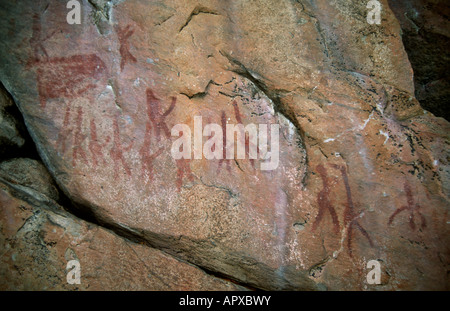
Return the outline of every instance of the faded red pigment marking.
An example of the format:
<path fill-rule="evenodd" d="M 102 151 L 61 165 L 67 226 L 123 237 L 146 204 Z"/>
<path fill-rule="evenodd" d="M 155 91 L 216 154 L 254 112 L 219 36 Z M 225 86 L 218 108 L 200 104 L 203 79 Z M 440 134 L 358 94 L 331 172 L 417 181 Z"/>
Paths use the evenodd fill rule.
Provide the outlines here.
<path fill-rule="evenodd" d="M 57 57 L 49 58 L 48 54 L 42 43 L 45 40 L 52 34 L 42 39 L 42 31 L 39 17 L 36 13 L 33 17 L 32 36 L 29 41 L 33 51 L 32 59 L 28 62 L 27 67 L 32 66 L 37 66 L 37 80 L 40 103 L 42 108 L 45 108 L 47 99 L 58 98 L 67 98 L 71 99 L 79 97 L 91 89 L 95 87 L 95 83 L 90 83 L 90 79 L 98 79 L 106 69 L 104 62 L 95 54 L 81 55 L 75 55 L 68 57 Z"/>
<path fill-rule="evenodd" d="M 315 168 L 320 175 L 322 179 L 323 185 L 323 189 L 318 193 L 317 200 L 319 207 L 318 215 L 317 215 L 312 227 L 312 230 L 315 231 L 318 225 L 321 221 L 323 217 L 326 210 L 328 210 L 331 215 L 335 233 L 339 232 L 340 227 L 337 215 L 335 210 L 330 201 L 329 196 L 330 191 L 328 179 L 326 170 L 323 165 L 319 165 Z"/>
<path fill-rule="evenodd" d="M 347 171 L 344 166 L 333 165 L 334 168 L 339 169 L 341 173 L 343 178 L 346 191 L 347 198 L 346 207 L 344 213 L 344 226 L 347 226 L 347 240 L 348 252 L 351 258 L 353 254 L 352 244 L 353 234 L 353 227 L 356 227 L 363 235 L 368 240 L 369 244 L 373 247 L 373 243 L 370 237 L 367 232 L 359 223 L 357 219 L 358 215 L 356 215 L 353 201 Z"/>
<path fill-rule="evenodd" d="M 156 152 L 153 154 L 150 153 L 151 135 L 151 126 L 150 122 L 147 122 L 143 145 L 139 152 L 140 156 L 141 156 L 142 170 L 148 173 L 148 178 L 151 182 L 153 179 L 153 161 L 162 153 L 163 149 L 164 148 L 161 148 Z"/>
<path fill-rule="evenodd" d="M 81 146 L 86 137 L 82 133 L 82 128 L 83 112 L 81 107 L 78 107 L 77 111 L 77 115 L 75 121 L 75 127 L 74 138 L 73 146 L 72 148 L 73 152 L 72 161 L 74 167 L 79 156 L 86 164 L 88 161 L 86 154 L 84 150 Z"/>
<path fill-rule="evenodd" d="M 120 165 L 122 165 L 122 167 L 128 176 L 131 176 L 131 171 L 124 159 L 123 152 L 128 152 L 132 146 L 132 142 L 128 147 L 124 148 L 121 141 L 120 132 L 117 118 L 115 119 L 113 121 L 113 146 L 110 151 L 110 155 L 114 163 L 115 168 L 114 169 L 114 178 L 117 179 L 119 173 Z"/>
<path fill-rule="evenodd" d="M 211 117 L 208 116 L 207 119 L 207 124 L 211 124 L 212 123 L 211 121 Z M 212 152 L 214 152 L 216 147 L 215 143 L 213 146 L 212 144 L 211 151 Z M 213 136 L 212 134 L 206 137 L 209 138 L 207 139 L 211 139 Z"/>
<path fill-rule="evenodd" d="M 217 173 L 219 173 L 222 167 L 222 165 L 225 161 L 226 164 L 226 167 L 228 172 L 231 172 L 231 168 L 230 159 L 226 159 L 226 152 L 227 140 L 226 123 L 227 125 L 226 119 L 226 115 L 224 111 L 222 111 L 221 116 L 221 124 L 223 140 L 223 150 L 222 159 L 219 160 L 219 163 Z"/>
<path fill-rule="evenodd" d="M 401 212 L 406 210 L 410 212 L 409 220 L 409 224 L 412 230 L 415 230 L 416 226 L 415 221 L 415 217 L 414 213 L 417 213 L 421 220 L 421 226 L 420 224 L 421 229 L 427 228 L 426 227 L 426 222 L 425 217 L 421 214 L 419 210 L 422 207 L 418 204 L 415 204 L 410 185 L 406 182 L 404 184 L 404 190 L 406 194 L 407 200 L 407 205 L 401 207 L 396 210 L 389 218 L 388 225 L 391 225 L 395 217 Z"/>
<path fill-rule="evenodd" d="M 242 119 L 239 108 L 236 101 L 234 100 L 232 103 L 234 110 L 235 117 L 237 121 L 239 124 L 243 124 Z"/>
<path fill-rule="evenodd" d="M 159 143 L 161 136 L 161 131 L 163 131 L 166 138 L 170 138 L 170 132 L 165 122 L 165 118 L 172 112 L 176 105 L 176 98 L 174 97 L 171 98 L 171 104 L 169 108 L 163 113 L 161 111 L 160 101 L 154 94 L 152 90 L 149 87 L 146 91 L 147 103 L 147 115 L 155 130 L 156 139 Z"/>
<path fill-rule="evenodd" d="M 250 147 L 255 147 L 253 144 L 250 146 L 249 136 L 247 132 L 245 132 L 245 153 L 247 158 L 249 158 L 250 162 L 253 169 L 255 169 L 255 161 L 254 159 L 250 159 L 249 157 L 249 153 Z M 239 124 L 243 124 L 242 119 L 238 105 L 236 101 L 233 101 L 232 106 L 233 104 L 234 109 L 235 117 L 238 123 Z M 256 151 L 258 155 L 259 152 L 259 149 L 257 145 L 256 147 Z"/>
<path fill-rule="evenodd" d="M 110 139 L 109 135 L 103 144 L 100 144 L 99 140 L 98 140 L 96 124 L 94 120 L 95 119 L 91 119 L 90 124 L 90 132 L 89 149 L 92 154 L 92 158 L 94 169 L 98 166 L 99 159 L 102 159 L 105 164 L 106 160 L 104 159 L 102 149 L 109 143 Z"/>
<path fill-rule="evenodd" d="M 38 63 L 37 76 L 38 88 L 41 106 L 44 109 L 48 99 L 59 98 L 66 98 L 71 99 L 80 97 L 90 89 L 95 88 L 95 84 L 89 82 L 91 78 L 98 79 L 106 67 L 102 60 L 94 53 L 89 55 L 75 55 L 70 57 L 58 58 L 52 58 L 45 62 Z"/>
<path fill-rule="evenodd" d="M 194 179 L 194 177 L 191 171 L 190 166 L 190 160 L 188 159 L 178 159 L 180 160 L 176 160 L 177 170 L 177 185 L 178 191 L 181 191 L 181 189 L 183 182 L 183 178 L 186 177 L 192 182 Z"/>
<path fill-rule="evenodd" d="M 46 38 L 42 38 L 42 29 L 40 17 L 36 12 L 34 15 L 33 13 L 32 28 L 32 35 L 30 39 L 29 40 L 30 46 L 32 47 L 33 53 L 33 58 L 32 62 L 38 62 L 40 58 L 41 52 L 43 57 L 44 56 L 47 61 L 48 59 L 48 54 L 42 43 Z"/>
<path fill-rule="evenodd" d="M 66 141 L 71 134 L 72 133 L 72 129 L 70 125 L 71 106 L 67 105 L 63 122 L 63 126 L 59 132 L 58 137 L 56 144 L 57 148 L 61 148 L 62 155 L 63 154 L 64 154 L 66 150 Z"/>
<path fill-rule="evenodd" d="M 130 48 L 130 44 L 128 41 L 129 39 L 133 34 L 135 30 L 131 28 L 131 25 L 128 25 L 123 28 L 119 26 L 116 27 L 116 31 L 118 36 L 118 38 L 120 45 L 119 51 L 121 56 L 121 60 L 120 67 L 122 72 L 124 68 L 126 63 L 129 62 L 136 63 L 137 59 L 131 54 L 129 50 Z"/>

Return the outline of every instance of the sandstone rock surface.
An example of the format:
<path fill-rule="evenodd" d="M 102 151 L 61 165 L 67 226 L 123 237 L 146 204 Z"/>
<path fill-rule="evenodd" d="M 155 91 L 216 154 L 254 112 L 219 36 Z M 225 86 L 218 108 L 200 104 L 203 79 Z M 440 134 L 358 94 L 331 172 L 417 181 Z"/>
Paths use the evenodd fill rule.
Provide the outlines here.
<path fill-rule="evenodd" d="M 364 1 L 285 1 L 273 0 L 237 1 L 126 1 L 82 1 L 82 24 L 67 24 L 65 2 L 24 1 L 24 5 L 0 4 L 0 79 L 16 100 L 41 157 L 59 187 L 79 208 L 92 214 L 99 224 L 133 237 L 169 255 L 242 284 L 262 289 L 347 290 L 448 289 L 449 241 L 449 123 L 423 110 L 414 95 L 413 73 L 401 39 L 401 26 L 386 1 L 382 1 L 382 24 L 368 25 Z M 262 159 L 211 160 L 203 159 L 175 160 L 171 154 L 173 125 L 184 124 L 194 130 L 194 118 L 200 116 L 205 123 L 214 123 L 224 128 L 229 124 L 278 124 L 280 128 L 279 164 L 275 170 L 261 170 Z M 138 260 L 142 256 L 120 258 L 129 245 L 99 228 L 105 237 L 96 238 L 100 250 L 110 244 L 117 261 Z M 366 284 L 368 260 L 380 261 L 383 273 L 381 285 Z M 134 276 L 127 278 L 131 289 L 145 287 L 146 278 Z M 59 230 L 54 239 L 61 236 L 59 226 L 40 222 L 38 232 L 47 232 L 46 226 Z M 199 276 L 191 287 L 201 289 L 205 281 Z M 112 286 L 92 279 L 97 288 Z M 134 251 L 151 252 L 143 246 L 133 246 Z M 82 235 L 93 235 L 86 223 Z"/>
<path fill-rule="evenodd" d="M 0 242 L 2 246 L 0 273 L 1 277 L 0 290 L 240 290 L 245 289 L 229 282 L 213 277 L 187 263 L 178 261 L 164 253 L 140 243 L 136 243 L 123 238 L 108 230 L 76 218 L 61 209 L 54 209 L 54 206 L 36 204 L 32 197 L 24 196 L 33 203 L 16 198 L 18 192 L 14 188 L 0 181 Z M 71 267 L 67 270 L 67 263 L 71 260 L 77 260 L 80 264 L 80 284 L 69 284 L 66 279 Z"/>

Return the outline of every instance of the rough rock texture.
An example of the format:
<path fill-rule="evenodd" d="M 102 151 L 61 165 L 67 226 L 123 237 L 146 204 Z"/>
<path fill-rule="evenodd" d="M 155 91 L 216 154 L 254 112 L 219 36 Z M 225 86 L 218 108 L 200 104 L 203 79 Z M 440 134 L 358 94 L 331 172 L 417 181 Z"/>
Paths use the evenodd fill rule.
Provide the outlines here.
<path fill-rule="evenodd" d="M 450 12 L 450 5 L 448 1 L 444 0 L 435 1 L 417 0 L 391 0 L 389 4 L 399 21 L 403 32 L 402 36 L 405 47 L 414 70 L 415 95 L 425 109 L 430 111 L 437 116 L 443 117 L 447 120 L 450 120 L 449 110 L 450 94 L 450 79 L 448 73 L 450 69 L 450 24 L 449 20 Z"/>
<path fill-rule="evenodd" d="M 4 157 L 13 151 L 19 149 L 24 146 L 25 140 L 21 132 L 22 128 L 20 127 L 19 122 L 10 111 L 17 107 L 15 107 L 14 103 L 7 92 L 1 84 L 0 86 L 0 152 L 0 157 Z"/>
<path fill-rule="evenodd" d="M 179 259 L 247 285 L 263 289 L 342 290 L 448 289 L 449 253 L 448 201 L 449 197 L 449 123 L 423 110 L 414 96 L 413 73 L 400 36 L 400 25 L 386 1 L 382 1 L 382 20 L 380 25 L 369 25 L 366 20 L 367 10 L 364 1 L 283 1 L 275 0 L 235 1 L 127 1 L 82 1 L 82 25 L 67 25 L 65 2 L 29 1 L 20 6 L 10 3 L 0 3 L 0 78 L 17 102 L 42 159 L 63 192 L 81 209 L 92 213 L 98 223 L 138 239 Z M 176 124 L 186 124 L 193 130 L 194 116 L 202 116 L 204 123 L 280 124 L 280 160 L 277 170 L 261 171 L 262 160 L 174 160 L 170 152 L 173 141 L 169 131 Z M 379 260 L 383 272 L 381 285 L 369 285 L 366 280 L 368 260 Z"/>
<path fill-rule="evenodd" d="M 0 290 L 235 290 L 243 288 L 229 282 L 216 278 L 189 264 L 178 261 L 164 253 L 140 243 L 133 242 L 118 236 L 112 232 L 96 225 L 80 220 L 65 212 L 55 204 L 51 205 L 44 204 L 0 181 L 0 242 L 2 246 L 0 272 L 1 277 Z M 66 266 L 70 260 L 79 260 L 81 269 L 81 284 L 68 284 L 66 280 L 67 273 Z M 14 197 L 24 196 L 30 203 Z"/>
<path fill-rule="evenodd" d="M 0 163 L 0 176 L 9 182 L 23 187 L 35 193 L 41 194 L 55 201 L 58 201 L 59 197 L 58 191 L 53 182 L 52 178 L 42 163 L 36 160 L 25 158 L 18 158 L 9 160 Z"/>

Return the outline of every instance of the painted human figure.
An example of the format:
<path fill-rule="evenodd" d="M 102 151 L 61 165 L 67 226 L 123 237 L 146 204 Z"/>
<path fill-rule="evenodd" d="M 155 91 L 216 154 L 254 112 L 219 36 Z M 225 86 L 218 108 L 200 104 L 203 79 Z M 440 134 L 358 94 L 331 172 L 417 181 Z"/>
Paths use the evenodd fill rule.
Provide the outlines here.
<path fill-rule="evenodd" d="M 415 215 L 416 213 L 420 219 L 420 228 L 422 229 L 426 228 L 426 222 L 425 218 L 419 210 L 421 207 L 419 204 L 415 203 L 410 185 L 406 181 L 404 184 L 404 190 L 406 194 L 407 201 L 407 205 L 405 205 L 399 208 L 390 216 L 388 221 L 388 225 L 391 225 L 395 217 L 400 213 L 404 211 L 409 211 L 409 224 L 411 229 L 416 230 Z"/>
<path fill-rule="evenodd" d="M 163 148 L 158 149 L 155 153 L 152 154 L 150 150 L 151 142 L 151 129 L 152 129 L 150 121 L 147 121 L 146 126 L 146 130 L 144 136 L 144 141 L 142 146 L 140 150 L 139 151 L 140 157 L 141 155 L 142 170 L 147 173 L 148 176 L 147 181 L 152 181 L 153 179 L 153 161 L 162 153 L 163 149 Z"/>
<path fill-rule="evenodd" d="M 332 219 L 334 231 L 337 234 L 340 228 L 338 217 L 334 207 L 333 206 L 330 201 L 329 195 L 330 191 L 329 181 L 325 167 L 323 165 L 319 164 L 316 169 L 320 176 L 322 180 L 323 186 L 322 190 L 318 193 L 317 197 L 317 201 L 319 206 L 319 210 L 315 220 L 312 227 L 312 230 L 315 231 L 318 225 L 321 221 L 326 211 L 330 213 Z"/>
<path fill-rule="evenodd" d="M 123 28 L 119 27 L 121 26 L 116 26 L 116 30 L 118 37 L 118 38 L 120 45 L 119 51 L 121 56 L 121 61 L 120 66 L 122 72 L 127 62 L 137 63 L 137 59 L 133 56 L 129 50 L 130 50 L 130 44 L 128 40 L 133 34 L 135 30 L 130 26 L 132 25 L 128 25 Z"/>
<path fill-rule="evenodd" d="M 148 87 L 146 91 L 147 105 L 147 114 L 149 119 L 155 130 L 155 139 L 159 142 L 161 138 L 161 132 L 163 132 L 166 138 L 170 138 L 170 132 L 168 127 L 165 122 L 165 118 L 172 112 L 175 107 L 176 103 L 176 98 L 174 97 L 171 98 L 171 103 L 168 109 L 163 113 L 161 109 L 160 99 L 156 97 L 153 91 Z"/>
<path fill-rule="evenodd" d="M 125 172 L 129 176 L 131 176 L 131 171 L 128 165 L 125 160 L 123 153 L 129 151 L 132 146 L 132 142 L 128 146 L 124 148 L 121 138 L 118 121 L 116 117 L 113 121 L 113 145 L 110 151 L 110 155 L 114 163 L 114 178 L 117 179 L 119 172 L 121 166 Z"/>
<path fill-rule="evenodd" d="M 369 235 L 366 230 L 362 227 L 358 221 L 358 216 L 355 211 L 355 207 L 353 201 L 347 171 L 345 167 L 337 165 L 333 165 L 334 168 L 339 169 L 343 178 L 344 183 L 346 191 L 347 200 L 346 205 L 344 212 L 344 225 L 347 229 L 347 250 L 351 258 L 353 254 L 352 244 L 353 236 L 353 232 L 354 228 L 358 229 L 361 233 L 368 241 L 371 246 L 373 246 L 373 243 Z"/>
<path fill-rule="evenodd" d="M 177 170 L 177 187 L 178 191 L 181 191 L 182 183 L 183 185 L 183 180 L 184 178 L 188 178 L 188 180 L 192 182 L 194 180 L 194 176 L 191 171 L 190 164 L 191 159 L 178 159 L 180 160 L 176 160 Z"/>
<path fill-rule="evenodd" d="M 92 159 L 94 168 L 97 167 L 99 163 L 99 159 L 102 159 L 104 163 L 105 162 L 106 162 L 103 155 L 103 149 L 110 141 L 110 136 L 106 137 L 106 138 L 103 144 L 100 143 L 97 133 L 97 129 L 96 124 L 94 119 L 90 119 L 90 138 L 88 147 L 92 155 Z"/>

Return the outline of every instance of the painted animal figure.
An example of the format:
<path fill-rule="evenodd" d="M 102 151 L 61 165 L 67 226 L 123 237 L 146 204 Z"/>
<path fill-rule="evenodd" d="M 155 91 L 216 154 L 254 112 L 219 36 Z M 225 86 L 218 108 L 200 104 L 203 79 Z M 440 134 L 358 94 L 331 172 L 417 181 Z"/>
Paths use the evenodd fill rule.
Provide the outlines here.
<path fill-rule="evenodd" d="M 37 84 L 39 95 L 40 107 L 45 108 L 48 99 L 65 98 L 71 99 L 81 97 L 89 90 L 95 87 L 95 81 L 99 79 L 106 70 L 106 65 L 96 54 L 79 54 L 66 57 L 50 57 L 43 45 L 43 41 L 47 38 L 42 39 L 42 32 L 40 19 L 38 13 L 33 16 L 32 36 L 29 41 L 33 51 L 33 58 L 28 62 L 27 67 L 32 67 L 37 68 L 36 72 L 37 76 Z"/>

